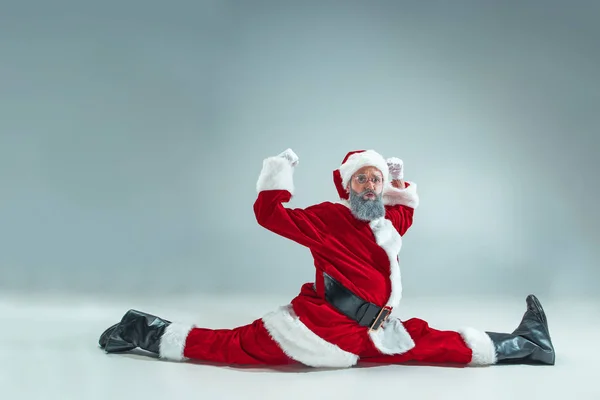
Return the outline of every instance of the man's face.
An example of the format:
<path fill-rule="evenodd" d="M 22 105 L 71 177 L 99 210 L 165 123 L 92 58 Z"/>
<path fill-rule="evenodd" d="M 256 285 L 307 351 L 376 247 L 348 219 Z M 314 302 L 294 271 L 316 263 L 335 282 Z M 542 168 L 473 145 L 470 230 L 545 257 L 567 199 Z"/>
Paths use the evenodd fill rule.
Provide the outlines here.
<path fill-rule="evenodd" d="M 383 177 L 381 171 L 374 167 L 363 167 L 356 172 L 351 178 L 348 189 L 349 193 L 349 198 L 350 208 L 354 216 L 359 219 L 369 221 L 385 216 L 385 210 L 382 199 L 383 183 Z"/>
<path fill-rule="evenodd" d="M 381 195 L 383 188 L 383 176 L 380 170 L 374 167 L 366 166 L 356 171 L 354 175 L 351 177 L 350 184 L 351 189 L 358 193 L 362 193 L 365 192 L 365 199 L 375 199 L 377 195 Z"/>

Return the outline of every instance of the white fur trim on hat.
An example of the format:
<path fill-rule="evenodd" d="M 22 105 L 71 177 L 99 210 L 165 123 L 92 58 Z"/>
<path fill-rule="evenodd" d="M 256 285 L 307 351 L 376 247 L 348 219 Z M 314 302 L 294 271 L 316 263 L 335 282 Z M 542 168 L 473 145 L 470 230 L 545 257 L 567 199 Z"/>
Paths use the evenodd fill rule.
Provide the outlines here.
<path fill-rule="evenodd" d="M 345 188 L 348 184 L 353 174 L 358 170 L 366 166 L 372 166 L 382 171 L 384 183 L 388 181 L 389 171 L 386 161 L 380 154 L 373 150 L 367 150 L 363 152 L 352 154 L 345 163 L 340 166 L 339 170 L 341 175 L 343 187 Z"/>

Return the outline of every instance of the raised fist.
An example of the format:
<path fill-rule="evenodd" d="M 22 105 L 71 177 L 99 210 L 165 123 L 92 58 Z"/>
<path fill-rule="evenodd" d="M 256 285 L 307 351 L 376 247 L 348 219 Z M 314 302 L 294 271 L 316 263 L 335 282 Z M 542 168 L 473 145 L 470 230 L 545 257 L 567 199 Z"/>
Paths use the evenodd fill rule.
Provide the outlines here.
<path fill-rule="evenodd" d="M 289 148 L 277 156 L 282 157 L 286 159 L 290 162 L 291 166 L 295 167 L 299 162 L 299 160 L 298 156 L 294 153 L 292 149 Z"/>
<path fill-rule="evenodd" d="M 386 160 L 388 167 L 391 179 L 394 180 L 400 180 L 404 178 L 404 176 L 403 161 L 400 159 L 395 157 L 391 157 Z"/>

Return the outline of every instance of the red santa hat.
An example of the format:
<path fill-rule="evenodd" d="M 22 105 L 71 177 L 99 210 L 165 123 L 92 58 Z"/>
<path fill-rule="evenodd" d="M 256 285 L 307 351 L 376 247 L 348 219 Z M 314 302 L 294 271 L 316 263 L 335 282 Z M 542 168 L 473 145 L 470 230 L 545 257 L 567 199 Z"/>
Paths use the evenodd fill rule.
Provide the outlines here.
<path fill-rule="evenodd" d="M 388 167 L 386 161 L 380 154 L 373 150 L 356 150 L 348 153 L 345 157 L 340 167 L 333 172 L 334 183 L 341 199 L 347 200 L 349 196 L 346 188 L 353 174 L 358 170 L 366 166 L 371 166 L 379 169 L 382 173 L 384 183 L 388 181 L 389 173 Z"/>

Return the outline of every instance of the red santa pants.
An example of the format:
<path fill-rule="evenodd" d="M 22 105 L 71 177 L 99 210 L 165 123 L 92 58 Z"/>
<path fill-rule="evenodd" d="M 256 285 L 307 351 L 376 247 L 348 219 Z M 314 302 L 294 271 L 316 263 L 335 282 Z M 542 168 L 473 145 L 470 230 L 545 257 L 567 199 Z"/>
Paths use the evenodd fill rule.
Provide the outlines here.
<path fill-rule="evenodd" d="M 183 351 L 183 356 L 189 359 L 219 363 L 245 365 L 279 365 L 297 363 L 287 356 L 270 336 L 261 319 L 259 319 L 250 324 L 231 329 L 220 329 L 192 328 L 187 337 Z"/>
<path fill-rule="evenodd" d="M 364 350 L 361 355 L 360 362 L 364 362 L 394 364 L 409 363 L 440 364 L 456 364 L 465 365 L 471 362 L 472 358 L 472 350 L 468 347 L 460 334 L 454 331 L 444 331 L 431 328 L 426 321 L 417 318 L 413 318 L 403 322 L 404 326 L 409 333 L 415 343 L 415 347 L 405 353 L 397 355 L 386 355 L 382 354 L 371 344 L 368 349 Z"/>
<path fill-rule="evenodd" d="M 270 336 L 261 319 L 259 319 L 250 324 L 231 329 L 218 329 L 192 328 L 187 336 L 183 350 L 183 356 L 189 359 L 219 363 L 245 365 L 274 365 L 297 364 L 297 362 L 286 355 L 276 342 Z M 472 358 L 472 350 L 467 346 L 459 333 L 454 331 L 443 331 L 430 328 L 427 322 L 418 318 L 413 318 L 402 323 L 415 342 L 415 347 L 404 354 L 396 355 L 383 355 L 372 344 L 358 354 L 360 362 L 386 364 L 396 364 L 413 362 L 429 364 L 468 364 Z"/>

